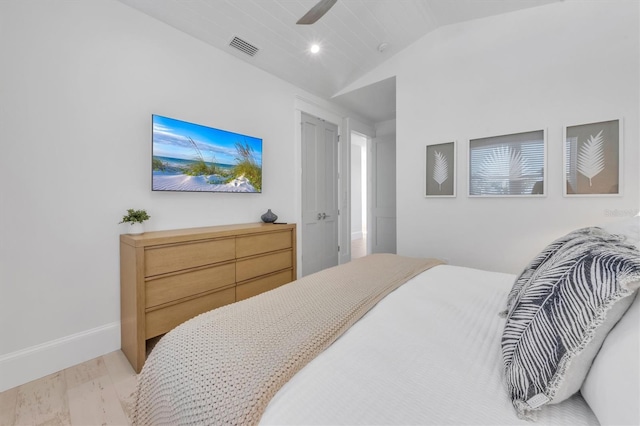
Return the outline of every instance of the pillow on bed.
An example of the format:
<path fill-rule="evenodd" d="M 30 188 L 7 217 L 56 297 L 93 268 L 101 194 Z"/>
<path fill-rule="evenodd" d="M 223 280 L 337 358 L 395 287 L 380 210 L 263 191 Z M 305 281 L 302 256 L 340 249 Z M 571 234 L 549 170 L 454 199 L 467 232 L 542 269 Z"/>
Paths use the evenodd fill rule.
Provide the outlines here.
<path fill-rule="evenodd" d="M 640 381 L 640 295 L 636 295 L 635 300 L 625 314 L 607 336 L 591 367 L 581 388 L 582 395 L 602 425 L 640 425 Z"/>
<path fill-rule="evenodd" d="M 596 354 L 607 334 L 631 304 L 633 292 L 640 286 L 640 253 L 635 246 L 622 243 L 623 237 L 610 234 L 602 229 L 593 227 L 575 231 L 555 241 L 539 255 L 528 277 L 515 282 L 507 320 L 502 337 L 502 348 L 508 391 L 520 418 L 533 418 L 533 411 L 546 404 L 560 402 L 574 394 L 580 387 Z"/>
<path fill-rule="evenodd" d="M 570 233 L 554 241 L 535 257 L 517 278 L 512 289 L 507 298 L 507 309 L 500 314 L 505 317 L 511 309 L 523 286 L 530 280 L 531 276 L 539 266 L 553 256 L 562 245 L 567 241 L 575 237 L 576 234 L 587 232 L 589 228 L 585 228 Z M 619 235 L 624 237 L 624 242 L 635 245 L 640 251 L 640 215 L 616 221 L 606 223 L 598 227 L 611 234 Z"/>
<path fill-rule="evenodd" d="M 554 241 L 545 248 L 532 260 L 517 278 L 507 298 L 507 309 L 499 314 L 506 317 L 514 306 L 514 302 L 519 298 L 521 291 L 523 291 L 526 285 L 531 279 L 532 276 L 539 267 L 546 262 L 551 259 L 566 242 L 574 238 L 578 235 L 582 235 L 590 232 L 589 228 L 574 231 Z"/>

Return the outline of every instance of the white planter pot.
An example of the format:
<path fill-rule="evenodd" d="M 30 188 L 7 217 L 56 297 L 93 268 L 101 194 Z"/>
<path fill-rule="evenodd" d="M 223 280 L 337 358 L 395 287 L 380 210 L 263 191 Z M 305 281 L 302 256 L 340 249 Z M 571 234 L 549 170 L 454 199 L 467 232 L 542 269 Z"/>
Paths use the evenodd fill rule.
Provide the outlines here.
<path fill-rule="evenodd" d="M 129 224 L 129 234 L 136 235 L 144 233 L 144 228 L 143 223 L 135 222 Z"/>

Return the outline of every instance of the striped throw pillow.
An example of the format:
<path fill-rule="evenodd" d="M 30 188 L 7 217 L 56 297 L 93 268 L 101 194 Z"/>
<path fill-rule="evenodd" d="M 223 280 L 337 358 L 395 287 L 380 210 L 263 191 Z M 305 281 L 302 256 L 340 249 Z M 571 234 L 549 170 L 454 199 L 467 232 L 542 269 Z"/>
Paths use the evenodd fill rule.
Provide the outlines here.
<path fill-rule="evenodd" d="M 623 238 L 594 227 L 575 231 L 555 241 L 542 252 L 517 279 L 509 296 L 507 318 L 502 337 L 502 348 L 505 378 L 509 394 L 519 417 L 533 419 L 536 410 L 547 404 L 561 402 L 579 390 L 592 362 L 608 332 L 623 315 L 632 301 L 631 296 L 640 285 L 640 253 L 636 247 L 622 242 Z"/>

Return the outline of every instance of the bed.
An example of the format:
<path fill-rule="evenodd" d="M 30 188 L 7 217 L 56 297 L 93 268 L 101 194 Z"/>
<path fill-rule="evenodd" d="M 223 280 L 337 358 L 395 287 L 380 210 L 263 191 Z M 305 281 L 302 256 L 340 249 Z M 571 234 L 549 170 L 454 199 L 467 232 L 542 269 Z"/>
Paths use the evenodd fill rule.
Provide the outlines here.
<path fill-rule="evenodd" d="M 139 424 L 263 424 L 267 425 L 332 424 L 479 424 L 504 425 L 529 424 L 559 425 L 640 424 L 639 349 L 640 298 L 634 297 L 640 280 L 637 228 L 619 227 L 608 230 L 589 228 L 567 238 L 560 238 L 542 251 L 520 275 L 497 273 L 392 255 L 373 255 L 317 274 L 256 297 L 200 316 L 169 332 L 155 347 L 140 375 L 133 420 Z M 623 259 L 618 265 L 601 311 L 596 313 L 579 348 L 568 349 L 557 364 L 564 378 L 559 381 L 557 372 L 543 387 L 545 394 L 530 391 L 524 404 L 516 391 L 522 380 L 516 354 L 523 349 L 511 349 L 513 330 L 509 333 L 509 324 L 522 322 L 519 312 L 527 298 L 542 291 L 532 283 L 548 278 L 561 265 L 577 264 L 566 260 L 567 253 L 575 257 L 577 246 L 584 247 L 587 240 L 598 252 L 604 247 L 622 247 Z M 409 272 L 395 273 L 403 281 L 364 297 L 356 295 L 359 314 L 348 313 L 331 325 L 332 333 L 315 333 L 315 326 L 299 323 L 317 315 L 334 318 L 337 314 L 322 306 L 341 305 L 344 293 L 354 292 L 359 280 L 372 282 L 397 266 L 398 270 L 409 265 Z M 306 286 L 319 288 L 329 298 L 317 306 L 295 291 Z M 252 329 L 257 317 L 264 317 L 263 304 L 277 312 L 261 329 Z M 271 305 L 287 297 L 286 292 L 293 292 L 293 308 Z M 297 340 L 301 334 L 315 345 L 311 351 Z M 347 276 L 339 286 L 326 288 L 342 274 Z M 271 369 L 271 358 L 286 360 Z M 228 330 L 220 323 L 234 323 Z M 523 328 L 535 329 L 535 322 Z M 498 314 L 506 309 L 506 318 Z"/>

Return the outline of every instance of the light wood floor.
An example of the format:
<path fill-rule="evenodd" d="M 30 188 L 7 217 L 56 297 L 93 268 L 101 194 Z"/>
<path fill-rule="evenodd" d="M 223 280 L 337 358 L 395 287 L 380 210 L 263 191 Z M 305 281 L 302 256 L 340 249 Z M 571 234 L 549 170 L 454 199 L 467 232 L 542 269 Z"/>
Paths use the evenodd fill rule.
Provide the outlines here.
<path fill-rule="evenodd" d="M 0 393 L 0 426 L 25 425 L 75 425 L 79 426 L 100 425 L 130 425 L 131 398 L 136 386 L 137 376 L 122 352 L 119 350 Z"/>
<path fill-rule="evenodd" d="M 130 425 L 131 405 L 131 398 L 136 386 L 137 376 L 122 352 L 119 350 L 0 393 L 0 426 L 29 425 L 68 425 L 79 426 L 102 425 Z M 366 255 L 366 239 L 358 239 L 351 242 L 352 258 L 358 258 Z"/>
<path fill-rule="evenodd" d="M 366 256 L 366 241 L 365 237 L 360 239 L 356 239 L 351 241 L 351 258 L 354 259 Z"/>

